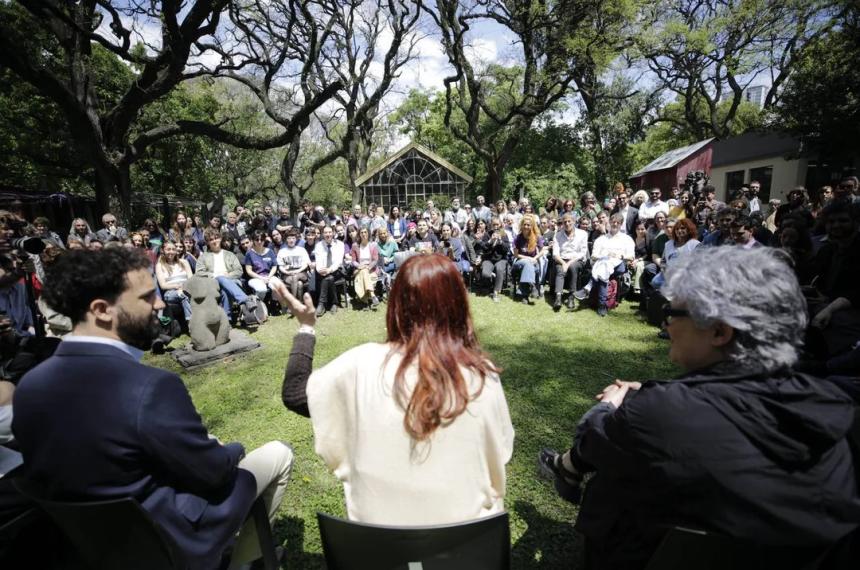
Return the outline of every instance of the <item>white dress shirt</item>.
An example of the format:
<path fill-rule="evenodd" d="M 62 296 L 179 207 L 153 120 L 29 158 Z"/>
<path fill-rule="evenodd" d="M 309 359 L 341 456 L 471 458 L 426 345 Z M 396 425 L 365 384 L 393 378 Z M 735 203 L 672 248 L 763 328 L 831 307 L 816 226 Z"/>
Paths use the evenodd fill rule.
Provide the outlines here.
<path fill-rule="evenodd" d="M 343 242 L 333 238 L 330 245 L 324 240 L 320 241 L 316 244 L 314 250 L 317 269 L 326 267 L 328 252 L 328 246 L 331 245 L 331 255 L 332 263 L 328 266 L 329 272 L 333 272 L 339 269 L 343 264 L 345 253 Z"/>
<path fill-rule="evenodd" d="M 583 230 L 575 228 L 572 236 L 568 236 L 564 230 L 560 230 L 556 232 L 553 242 L 553 255 L 558 257 L 565 261 L 576 261 L 586 258 L 588 254 L 588 234 Z"/>

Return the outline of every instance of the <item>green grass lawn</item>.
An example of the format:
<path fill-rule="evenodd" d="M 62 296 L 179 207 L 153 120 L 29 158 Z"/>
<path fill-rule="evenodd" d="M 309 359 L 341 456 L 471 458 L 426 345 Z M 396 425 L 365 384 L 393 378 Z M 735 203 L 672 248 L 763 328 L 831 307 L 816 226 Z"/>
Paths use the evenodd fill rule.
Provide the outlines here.
<path fill-rule="evenodd" d="M 508 467 L 507 509 L 510 513 L 514 568 L 543 568 L 578 567 L 580 546 L 572 526 L 577 509 L 556 496 L 551 483 L 537 476 L 536 457 L 542 447 L 568 448 L 577 419 L 594 403 L 593 397 L 614 377 L 633 380 L 669 377 L 677 372 L 667 359 L 668 344 L 655 336 L 655 329 L 642 322 L 628 302 L 602 319 L 592 311 L 554 313 L 546 302 L 528 307 L 505 298 L 497 305 L 488 298 L 471 296 L 471 308 L 481 344 L 503 369 L 502 379 L 516 432 L 514 455 Z M 184 379 L 210 432 L 224 441 L 241 441 L 249 450 L 275 438 L 292 443 L 297 454 L 293 477 L 275 527 L 276 538 L 285 546 L 289 568 L 319 568 L 324 566 L 315 514 L 319 511 L 344 516 L 342 487 L 313 451 L 313 436 L 310 421 L 286 410 L 280 401 L 280 387 L 297 322 L 286 317 L 275 317 L 253 334 L 263 345 L 263 349 L 187 374 L 168 356 L 148 357 L 147 362 L 178 372 Z M 315 367 L 319 367 L 354 345 L 385 338 L 385 304 L 378 313 L 347 311 L 325 316 L 318 322 Z"/>

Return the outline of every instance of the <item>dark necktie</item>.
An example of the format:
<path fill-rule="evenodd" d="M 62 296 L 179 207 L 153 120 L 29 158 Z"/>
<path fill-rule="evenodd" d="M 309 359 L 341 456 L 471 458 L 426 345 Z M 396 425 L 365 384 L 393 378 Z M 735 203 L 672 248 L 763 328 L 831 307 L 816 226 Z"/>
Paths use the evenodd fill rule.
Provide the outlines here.
<path fill-rule="evenodd" d="M 332 258 L 332 252 L 331 245 L 327 243 L 327 255 L 326 268 L 330 267 L 331 266 L 333 261 Z"/>

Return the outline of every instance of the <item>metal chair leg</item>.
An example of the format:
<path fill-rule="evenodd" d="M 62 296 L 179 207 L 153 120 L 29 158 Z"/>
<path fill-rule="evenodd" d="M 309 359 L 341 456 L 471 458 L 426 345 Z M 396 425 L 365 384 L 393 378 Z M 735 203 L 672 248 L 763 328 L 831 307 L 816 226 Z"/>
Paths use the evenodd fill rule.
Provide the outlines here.
<path fill-rule="evenodd" d="M 269 520 L 267 510 L 262 498 L 258 498 L 252 506 L 252 514 L 258 538 L 263 560 L 265 570 L 278 570 L 280 566 L 273 539 L 271 526 Z"/>

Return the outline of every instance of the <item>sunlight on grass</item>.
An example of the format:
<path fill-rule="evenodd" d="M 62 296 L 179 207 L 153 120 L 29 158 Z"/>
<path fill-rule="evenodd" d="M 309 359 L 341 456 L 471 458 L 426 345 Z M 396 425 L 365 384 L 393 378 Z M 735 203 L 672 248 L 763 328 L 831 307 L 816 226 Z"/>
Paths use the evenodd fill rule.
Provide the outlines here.
<path fill-rule="evenodd" d="M 516 432 L 515 451 L 508 469 L 506 508 L 510 511 L 514 568 L 552 568 L 576 566 L 578 545 L 572 525 L 577 510 L 556 496 L 551 484 L 537 476 L 536 455 L 542 447 L 568 448 L 577 420 L 594 403 L 594 396 L 615 377 L 634 380 L 671 377 L 676 372 L 667 359 L 667 343 L 656 338 L 655 330 L 642 322 L 628 303 L 601 320 L 593 311 L 553 312 L 545 302 L 529 307 L 504 298 L 500 304 L 471 296 L 472 311 L 480 341 L 487 352 L 504 369 L 502 377 Z M 249 450 L 275 438 L 292 443 L 297 455 L 294 473 L 274 532 L 287 549 L 288 568 L 320 568 L 324 566 L 315 513 L 319 511 L 344 516 L 342 487 L 314 453 L 310 421 L 285 410 L 280 399 L 280 388 L 292 338 L 298 326 L 295 320 L 276 316 L 252 335 L 263 344 L 263 349 L 187 374 L 169 356 L 147 357 L 148 363 L 176 371 L 183 377 L 209 430 L 224 441 L 241 441 Z M 385 305 L 377 312 L 342 311 L 322 318 L 317 326 L 316 368 L 356 345 L 385 338 Z"/>

